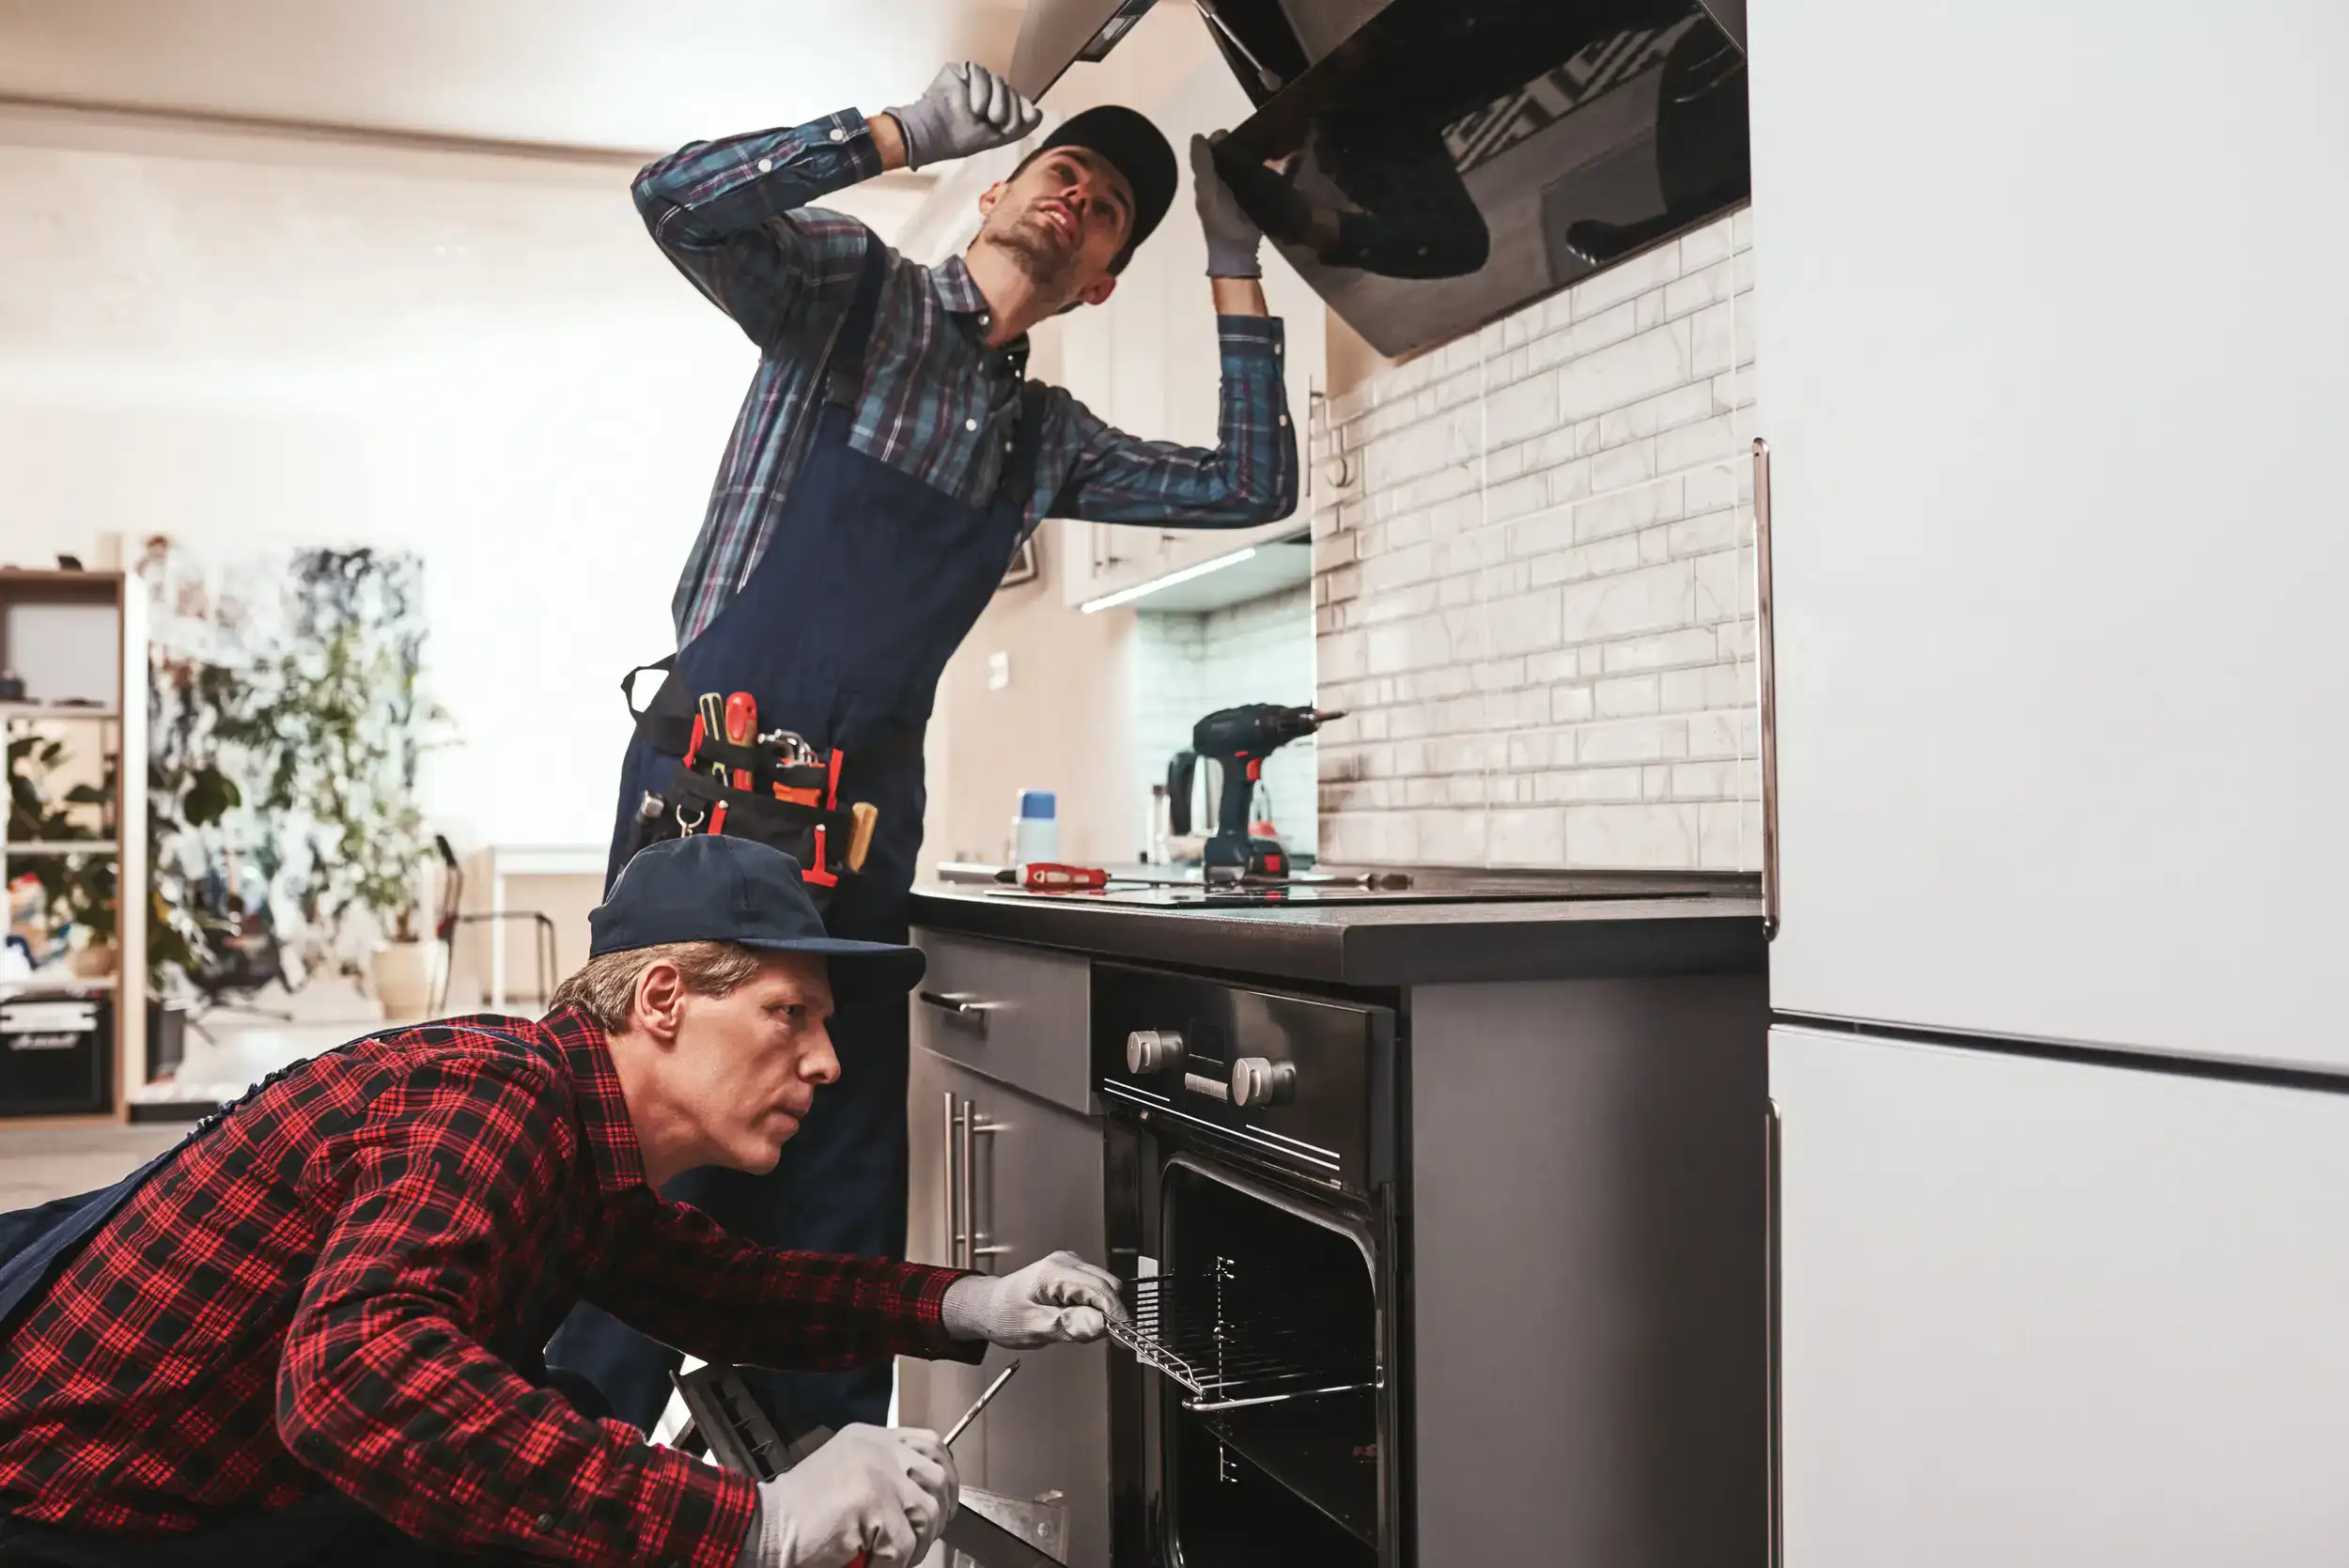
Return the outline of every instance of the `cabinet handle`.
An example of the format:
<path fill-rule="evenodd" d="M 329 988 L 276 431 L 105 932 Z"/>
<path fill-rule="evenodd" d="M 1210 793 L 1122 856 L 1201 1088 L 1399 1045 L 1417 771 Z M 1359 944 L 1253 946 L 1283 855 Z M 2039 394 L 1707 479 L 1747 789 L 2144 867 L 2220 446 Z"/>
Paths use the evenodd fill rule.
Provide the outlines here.
<path fill-rule="evenodd" d="M 1782 1122 L 1774 1100 L 1766 1100 L 1765 1185 L 1766 1226 L 1766 1358 L 1767 1568 L 1784 1568 L 1782 1388 L 1781 1316 L 1781 1145 Z"/>
<path fill-rule="evenodd" d="M 982 1265 L 978 1260 L 1006 1255 L 1013 1250 L 1007 1246 L 988 1244 L 993 1242 L 992 1188 L 990 1184 L 986 1227 L 979 1223 L 972 1141 L 979 1137 L 991 1137 L 1006 1129 L 1008 1124 L 985 1120 L 974 1105 L 965 1101 L 964 1157 L 965 1206 L 969 1220 L 969 1238 L 963 1266 L 993 1274 L 992 1265 Z"/>
<path fill-rule="evenodd" d="M 943 1093 L 944 1109 L 943 1153 L 945 1196 L 945 1264 L 949 1268 L 958 1266 L 962 1249 L 969 1240 L 961 1223 L 959 1189 L 957 1174 L 957 1150 L 961 1146 L 957 1134 L 966 1118 L 957 1109 L 957 1096 L 949 1090 Z"/>
<path fill-rule="evenodd" d="M 1766 938 L 1775 938 L 1781 923 L 1778 811 L 1777 748 L 1769 445 L 1757 437 L 1752 442 L 1752 475 L 1756 545 L 1756 618 L 1760 740 L 1764 922 Z"/>
<path fill-rule="evenodd" d="M 962 995 L 924 990 L 916 993 L 923 1003 L 941 1012 L 949 1022 L 967 1029 L 983 1039 L 987 1036 L 988 1003 Z"/>

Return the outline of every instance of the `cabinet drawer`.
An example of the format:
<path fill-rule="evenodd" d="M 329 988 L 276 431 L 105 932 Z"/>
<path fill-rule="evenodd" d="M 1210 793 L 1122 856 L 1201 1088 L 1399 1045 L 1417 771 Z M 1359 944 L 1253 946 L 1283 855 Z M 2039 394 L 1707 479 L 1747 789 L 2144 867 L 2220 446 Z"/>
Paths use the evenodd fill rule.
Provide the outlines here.
<path fill-rule="evenodd" d="M 1081 1113 L 1091 1110 L 1088 1032 L 1089 965 L 1082 957 L 917 929 L 910 939 L 927 955 L 927 970 L 912 1002 L 911 1043 L 983 1074 Z"/>

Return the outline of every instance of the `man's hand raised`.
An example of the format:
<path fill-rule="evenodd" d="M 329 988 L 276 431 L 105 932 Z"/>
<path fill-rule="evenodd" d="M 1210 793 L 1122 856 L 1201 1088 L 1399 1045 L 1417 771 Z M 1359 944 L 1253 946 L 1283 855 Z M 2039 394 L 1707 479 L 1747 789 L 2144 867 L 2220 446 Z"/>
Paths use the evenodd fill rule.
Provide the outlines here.
<path fill-rule="evenodd" d="M 900 128 L 909 168 L 965 157 L 1021 140 L 1039 126 L 1042 113 L 1001 77 L 974 62 L 944 66 L 922 97 L 911 104 L 884 111 Z"/>

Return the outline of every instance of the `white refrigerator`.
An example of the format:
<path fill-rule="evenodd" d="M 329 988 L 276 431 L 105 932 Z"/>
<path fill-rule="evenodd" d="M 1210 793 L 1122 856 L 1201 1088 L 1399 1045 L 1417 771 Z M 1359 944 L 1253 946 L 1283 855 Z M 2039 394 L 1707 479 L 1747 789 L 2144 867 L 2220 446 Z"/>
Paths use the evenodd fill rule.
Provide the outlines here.
<path fill-rule="evenodd" d="M 2319 0 L 2192 8 L 2126 0 L 1756 0 L 1750 14 L 1759 423 L 1768 443 L 1777 915 L 1772 955 L 1777 1556 L 1791 1568 L 2349 1563 L 2349 4 Z"/>

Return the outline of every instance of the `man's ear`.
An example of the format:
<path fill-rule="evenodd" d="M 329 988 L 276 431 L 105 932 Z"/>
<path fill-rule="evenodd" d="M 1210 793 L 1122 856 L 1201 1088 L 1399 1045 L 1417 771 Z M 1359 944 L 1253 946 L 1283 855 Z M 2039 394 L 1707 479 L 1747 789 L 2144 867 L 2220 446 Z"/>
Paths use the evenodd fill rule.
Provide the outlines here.
<path fill-rule="evenodd" d="M 1006 187 L 1005 182 L 998 181 L 982 192 L 977 200 L 977 208 L 983 217 L 990 215 L 1000 201 Z"/>
<path fill-rule="evenodd" d="M 631 1027 L 650 1036 L 661 1047 L 674 1046 L 680 1025 L 687 989 L 675 964 L 658 961 L 647 968 L 639 978 L 631 1016 Z"/>
<path fill-rule="evenodd" d="M 1080 303 L 1089 305 L 1098 305 L 1106 303 L 1115 290 L 1119 278 L 1114 274 L 1105 273 L 1100 277 L 1079 291 L 1077 298 Z"/>

